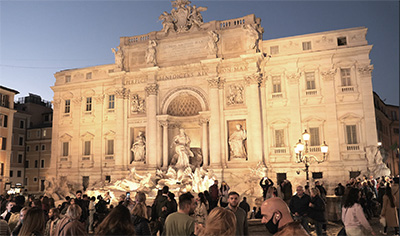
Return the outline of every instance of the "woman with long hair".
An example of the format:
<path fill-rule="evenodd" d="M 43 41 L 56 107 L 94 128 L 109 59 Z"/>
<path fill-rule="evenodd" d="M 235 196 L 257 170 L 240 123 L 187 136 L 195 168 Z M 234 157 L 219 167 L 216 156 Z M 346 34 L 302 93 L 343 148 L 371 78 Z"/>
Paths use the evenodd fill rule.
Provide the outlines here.
<path fill-rule="evenodd" d="M 136 235 L 150 235 L 150 229 L 147 211 L 147 207 L 145 203 L 146 201 L 146 197 L 145 193 L 139 191 L 136 195 L 136 202 L 137 202 L 133 209 L 131 213 L 132 215 L 132 222 L 134 226 Z"/>
<path fill-rule="evenodd" d="M 220 188 L 219 191 L 221 197 L 220 200 L 220 206 L 223 207 L 227 207 L 228 205 L 228 197 L 230 188 L 228 184 L 224 181 L 223 180 Z"/>
<path fill-rule="evenodd" d="M 68 208 L 66 212 L 65 217 L 59 220 L 56 227 L 55 234 L 56 235 L 60 236 L 75 235 L 83 235 L 83 236 L 87 235 L 84 225 L 84 224 L 79 221 L 80 218 L 82 214 L 82 210 L 78 204 L 71 204 Z"/>
<path fill-rule="evenodd" d="M 351 188 L 345 200 L 344 204 L 342 208 L 342 221 L 345 226 L 346 234 L 349 236 L 360 236 L 365 235 L 361 227 L 362 225 L 371 235 L 375 235 L 374 231 L 367 220 L 365 216 L 362 208 L 359 202 L 360 197 L 360 193 L 359 189 L 355 188 Z"/>
<path fill-rule="evenodd" d="M 316 230 L 317 236 L 321 236 L 323 232 L 322 229 L 323 225 L 325 222 L 325 203 L 322 198 L 321 198 L 319 189 L 314 187 L 315 188 L 311 188 L 310 195 L 311 193 L 311 197 L 309 205 L 309 211 L 308 215 L 314 222 Z"/>
<path fill-rule="evenodd" d="M 122 205 L 118 205 L 113 209 L 96 229 L 95 234 L 96 235 L 104 236 L 105 235 L 135 235 L 135 229 L 133 225 L 131 220 L 131 216 L 129 211 L 128 208 Z"/>
<path fill-rule="evenodd" d="M 236 229 L 236 223 L 237 225 L 236 217 L 233 212 L 227 209 L 220 207 L 216 207 L 211 211 L 206 220 L 205 227 L 198 232 L 198 236 L 228 236 L 235 235 Z"/>
<path fill-rule="evenodd" d="M 45 219 L 43 210 L 37 207 L 34 207 L 29 209 L 26 213 L 21 229 L 18 235 L 19 236 L 40 236 L 44 234 L 45 226 Z"/>
<path fill-rule="evenodd" d="M 200 224 L 204 224 L 207 216 L 207 207 L 206 205 L 207 201 L 203 193 L 201 191 L 198 195 L 197 199 L 196 197 L 197 206 L 194 213 L 195 215 L 195 221 Z"/>
<path fill-rule="evenodd" d="M 386 224 L 384 227 L 384 231 L 382 232 L 385 236 L 387 233 L 387 228 L 392 226 L 395 230 L 395 235 L 398 235 L 399 231 L 399 224 L 397 212 L 397 209 L 395 205 L 394 197 L 392 193 L 392 190 L 390 186 L 387 186 L 385 192 L 382 199 L 383 203 L 382 206 L 381 217 L 384 217 L 386 220 Z"/>

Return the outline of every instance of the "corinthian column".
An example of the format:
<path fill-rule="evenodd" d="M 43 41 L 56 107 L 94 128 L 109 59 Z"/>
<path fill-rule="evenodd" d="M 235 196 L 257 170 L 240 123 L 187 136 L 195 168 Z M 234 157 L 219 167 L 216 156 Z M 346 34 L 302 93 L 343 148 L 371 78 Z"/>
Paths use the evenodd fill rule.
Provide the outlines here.
<path fill-rule="evenodd" d="M 246 101 L 248 112 L 247 125 L 247 141 L 249 149 L 248 150 L 248 158 L 249 162 L 255 162 L 263 160 L 263 149 L 262 142 L 263 138 L 262 135 L 261 114 L 261 110 L 259 92 L 259 85 L 262 81 L 262 77 L 260 73 L 256 73 L 245 77 L 247 85 L 246 92 Z"/>
<path fill-rule="evenodd" d="M 146 140 L 146 162 L 149 167 L 156 167 L 157 163 L 157 120 L 157 99 L 158 85 L 154 83 L 155 84 L 149 84 L 145 89 L 147 97 L 146 108 L 147 113 Z"/>
<path fill-rule="evenodd" d="M 168 151 L 169 147 L 168 142 L 168 122 L 166 121 L 161 121 L 160 123 L 162 127 L 163 132 L 162 139 L 163 144 L 162 147 L 162 156 L 163 160 L 162 163 L 162 167 L 167 168 L 168 166 Z"/>
<path fill-rule="evenodd" d="M 221 136 L 220 117 L 219 102 L 220 104 L 219 97 L 219 83 L 220 79 L 217 77 L 208 79 L 208 84 L 210 88 L 210 118 L 209 138 L 210 142 L 210 167 L 221 168 Z"/>
<path fill-rule="evenodd" d="M 126 143 L 126 131 L 124 122 L 116 122 L 116 134 L 115 157 L 116 157 L 115 161 L 115 165 L 117 169 L 124 169 L 124 167 L 128 164 L 124 157 L 127 155 L 124 152 Z M 116 90 L 116 121 L 125 121 L 124 117 L 126 116 L 126 101 L 129 97 L 130 92 L 129 90 L 125 88 L 121 88 L 121 89 Z"/>
<path fill-rule="evenodd" d="M 208 119 L 201 119 L 200 122 L 199 122 L 202 127 L 202 143 L 201 147 L 202 149 L 203 163 L 203 167 L 205 167 L 209 165 L 208 158 L 208 134 L 207 130 Z"/>

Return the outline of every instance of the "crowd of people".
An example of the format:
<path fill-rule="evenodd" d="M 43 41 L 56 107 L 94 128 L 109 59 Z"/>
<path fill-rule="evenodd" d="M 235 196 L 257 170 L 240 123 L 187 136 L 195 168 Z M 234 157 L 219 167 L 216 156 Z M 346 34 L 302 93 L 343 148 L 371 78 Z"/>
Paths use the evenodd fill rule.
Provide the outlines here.
<path fill-rule="evenodd" d="M 47 236 L 64 235 L 162 235 L 170 236 L 175 235 L 249 235 L 248 219 L 260 219 L 270 234 L 277 235 L 309 235 L 313 227 L 317 236 L 326 235 L 327 225 L 326 199 L 327 191 L 320 182 L 316 181 L 314 186 L 296 186 L 294 196 L 292 192 L 292 186 L 289 180 L 284 180 L 275 185 L 271 179 L 265 177 L 260 180 L 260 186 L 263 191 L 263 202 L 259 208 L 253 207 L 252 212 L 246 197 L 241 197 L 239 193 L 230 190 L 229 184 L 223 181 L 220 187 L 217 179 L 206 191 L 196 194 L 188 192 L 180 195 L 176 201 L 175 194 L 170 191 L 168 186 L 164 186 L 158 193 L 151 205 L 146 204 L 146 194 L 142 192 L 136 192 L 134 198 L 130 196 L 130 192 L 121 195 L 117 206 L 112 205 L 110 194 L 89 197 L 78 190 L 73 198 L 67 196 L 63 202 L 55 206 L 54 199 L 44 196 L 37 198 L 30 196 L 26 199 L 23 195 L 13 196 L 7 195 L 1 196 L 0 235 L 43 235 Z M 399 233 L 398 221 L 399 189 L 399 178 L 371 178 L 351 179 L 344 187 L 340 182 L 334 191 L 335 195 L 342 196 L 342 212 L 343 232 L 350 236 L 367 235 L 376 235 L 368 221 L 372 217 L 380 217 L 384 219 L 384 226 L 381 233 L 386 235 L 391 226 L 394 230 L 395 235 Z"/>

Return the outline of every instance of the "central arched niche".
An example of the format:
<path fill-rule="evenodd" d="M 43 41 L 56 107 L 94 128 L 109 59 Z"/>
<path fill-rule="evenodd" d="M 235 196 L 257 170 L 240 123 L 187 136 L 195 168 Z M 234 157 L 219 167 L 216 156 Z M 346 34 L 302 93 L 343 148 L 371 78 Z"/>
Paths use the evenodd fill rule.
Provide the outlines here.
<path fill-rule="evenodd" d="M 172 163 L 172 160 L 175 153 L 174 144 L 174 137 L 179 133 L 179 129 L 183 128 L 191 140 L 191 150 L 196 157 L 190 161 L 192 165 L 194 161 L 202 160 L 202 152 L 201 148 L 202 140 L 202 136 L 208 134 L 204 133 L 201 124 L 200 126 L 201 113 L 208 110 L 208 103 L 204 92 L 200 88 L 182 86 L 182 87 L 175 88 L 169 91 L 164 98 L 161 104 L 161 112 L 163 115 L 167 115 L 168 125 L 168 163 Z"/>
<path fill-rule="evenodd" d="M 200 114 L 198 113 L 202 111 L 202 109 L 201 104 L 198 99 L 194 96 L 188 93 L 183 92 L 178 95 L 180 96 L 175 97 L 170 103 L 167 110 L 167 114 L 171 116 L 183 117 L 188 116 L 195 116 Z"/>

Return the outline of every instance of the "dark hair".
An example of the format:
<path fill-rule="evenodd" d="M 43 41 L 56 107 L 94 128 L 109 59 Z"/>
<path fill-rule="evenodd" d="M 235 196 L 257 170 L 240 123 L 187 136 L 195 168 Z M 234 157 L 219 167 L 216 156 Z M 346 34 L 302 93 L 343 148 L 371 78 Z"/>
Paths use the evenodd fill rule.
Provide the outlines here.
<path fill-rule="evenodd" d="M 231 191 L 230 193 L 229 191 L 228 197 L 230 197 L 232 195 L 237 195 L 239 197 L 240 196 L 237 192 L 233 191 Z"/>
<path fill-rule="evenodd" d="M 65 200 L 69 201 L 71 199 L 70 196 L 66 196 L 65 199 Z"/>
<path fill-rule="evenodd" d="M 15 201 L 17 205 L 23 206 L 25 202 L 25 197 L 21 195 L 19 195 L 15 197 Z"/>
<path fill-rule="evenodd" d="M 96 229 L 95 235 L 135 235 L 134 225 L 133 224 L 131 220 L 131 216 L 129 211 L 126 207 L 122 205 L 119 205 L 113 209 Z"/>
<path fill-rule="evenodd" d="M 90 199 L 91 201 L 95 201 L 96 199 L 93 195 Z"/>
<path fill-rule="evenodd" d="M 205 197 L 204 193 L 200 192 L 198 195 L 199 199 L 200 197 L 200 202 L 205 204 L 206 205 L 207 205 L 207 201 Z"/>
<path fill-rule="evenodd" d="M 359 203 L 359 189 L 357 188 L 350 188 L 350 189 L 345 199 L 344 207 L 347 208 L 348 208 L 352 207 L 355 203 Z"/>
<path fill-rule="evenodd" d="M 168 186 L 164 186 L 162 189 L 162 193 L 165 194 L 167 194 L 169 191 L 169 187 Z"/>
<path fill-rule="evenodd" d="M 75 194 L 81 193 L 82 195 L 82 191 L 80 190 L 79 190 L 75 192 L 77 193 Z"/>
<path fill-rule="evenodd" d="M 192 199 L 195 197 L 189 192 L 188 192 L 186 193 L 185 193 L 179 196 L 179 209 L 184 209 L 186 205 L 190 205 L 192 203 Z"/>
<path fill-rule="evenodd" d="M 385 195 L 387 195 L 390 201 L 390 204 L 393 209 L 395 206 L 393 196 L 392 191 L 390 186 L 387 186 L 385 190 Z"/>

